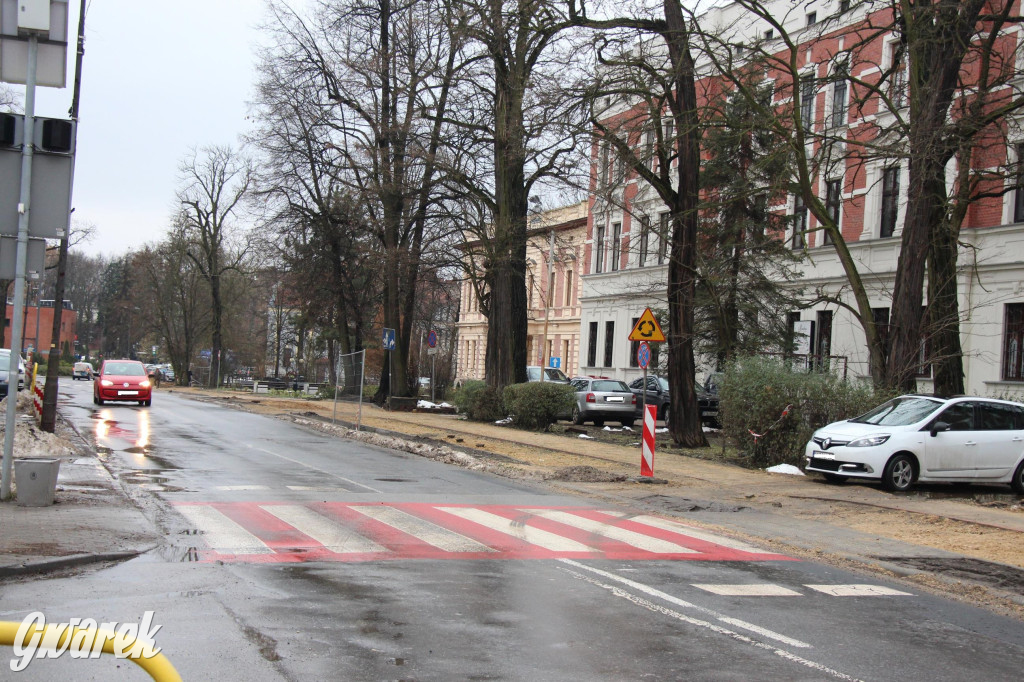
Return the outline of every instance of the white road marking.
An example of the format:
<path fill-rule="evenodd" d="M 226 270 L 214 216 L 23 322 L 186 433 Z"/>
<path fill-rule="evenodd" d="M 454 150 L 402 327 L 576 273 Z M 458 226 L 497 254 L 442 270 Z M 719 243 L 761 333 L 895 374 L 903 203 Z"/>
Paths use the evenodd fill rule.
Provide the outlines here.
<path fill-rule="evenodd" d="M 366 489 L 372 492 L 379 493 L 383 492 L 372 487 L 338 475 L 289 457 L 246 443 L 246 447 L 260 451 L 265 453 L 321 473 Z"/>
<path fill-rule="evenodd" d="M 436 507 L 440 510 L 524 541 L 552 551 L 563 552 L 595 552 L 593 548 L 570 539 L 479 509 L 456 507 Z"/>
<path fill-rule="evenodd" d="M 633 546 L 639 549 L 655 553 L 667 553 L 671 554 L 686 553 L 691 554 L 699 552 L 671 542 L 605 523 L 562 511 L 543 509 L 533 509 L 527 508 L 520 511 L 554 521 Z"/>
<path fill-rule="evenodd" d="M 609 591 L 614 595 L 627 600 L 651 611 L 669 616 L 683 622 L 727 636 L 735 640 L 772 653 L 782 658 L 838 679 L 856 682 L 855 678 L 830 668 L 824 665 L 804 658 L 784 650 L 706 621 L 694 618 L 646 600 L 618 587 L 601 582 L 596 579 L 565 569 L 569 574 Z M 617 576 L 563 558 L 561 561 L 592 572 L 623 580 Z"/>
<path fill-rule="evenodd" d="M 312 486 L 303 486 L 287 485 L 286 488 L 293 491 L 312 492 L 345 492 L 344 489 L 336 487 Z"/>
<path fill-rule="evenodd" d="M 222 491 L 239 491 L 262 490 L 269 490 L 270 486 L 260 485 L 229 485 L 227 486 L 216 486 L 215 489 Z"/>
<path fill-rule="evenodd" d="M 468 537 L 392 507 L 377 505 L 353 505 L 348 508 L 395 528 L 441 550 L 451 552 L 491 552 L 495 550 Z"/>
<path fill-rule="evenodd" d="M 692 584 L 693 587 L 722 596 L 802 596 L 801 593 L 776 584 Z"/>
<path fill-rule="evenodd" d="M 594 568 L 570 559 L 558 559 L 563 563 L 579 569 L 591 572 L 604 578 L 618 582 L 646 594 L 663 600 L 683 608 L 692 609 L 735 627 L 744 629 L 796 648 L 811 648 L 810 644 L 786 636 L 747 622 L 720 614 L 710 609 L 696 605 L 646 585 L 600 569 Z"/>
<path fill-rule="evenodd" d="M 878 585 L 864 584 L 828 585 L 821 585 L 807 584 L 805 586 L 811 589 L 833 596 L 913 596 L 913 594 Z"/>
<path fill-rule="evenodd" d="M 207 505 L 181 505 L 174 507 L 203 533 L 205 542 L 212 548 L 222 553 L 249 554 L 266 554 L 274 552 L 264 542 L 214 507 Z"/>
<path fill-rule="evenodd" d="M 293 527 L 300 532 L 312 538 L 330 550 L 337 553 L 355 553 L 388 552 L 386 548 L 346 527 L 323 516 L 305 506 L 295 505 L 262 505 L 262 509 Z"/>
<path fill-rule="evenodd" d="M 668 531 L 673 532 L 728 548 L 751 553 L 765 553 L 765 550 L 753 546 L 730 538 L 713 534 L 695 527 L 682 523 L 647 515 L 632 516 L 626 513 L 617 511 L 601 511 L 607 514 L 618 517 L 628 517 L 628 520 Z"/>

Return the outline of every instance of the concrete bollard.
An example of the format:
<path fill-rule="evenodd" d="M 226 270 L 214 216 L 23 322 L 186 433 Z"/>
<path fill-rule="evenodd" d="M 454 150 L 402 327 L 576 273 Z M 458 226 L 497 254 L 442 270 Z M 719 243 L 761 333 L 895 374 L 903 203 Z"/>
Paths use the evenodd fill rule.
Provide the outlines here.
<path fill-rule="evenodd" d="M 14 478 L 17 491 L 17 504 L 21 506 L 48 506 L 53 504 L 60 463 L 60 459 L 39 459 L 14 459 Z"/>

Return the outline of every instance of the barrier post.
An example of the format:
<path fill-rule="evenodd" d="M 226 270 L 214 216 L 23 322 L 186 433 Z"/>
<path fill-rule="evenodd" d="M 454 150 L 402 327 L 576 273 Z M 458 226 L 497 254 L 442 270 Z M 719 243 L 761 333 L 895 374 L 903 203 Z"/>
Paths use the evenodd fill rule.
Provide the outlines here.
<path fill-rule="evenodd" d="M 653 469 L 655 445 L 656 414 L 657 406 L 653 405 L 645 405 L 644 409 L 643 418 L 642 452 L 641 467 L 641 476 L 648 477 L 653 477 Z"/>

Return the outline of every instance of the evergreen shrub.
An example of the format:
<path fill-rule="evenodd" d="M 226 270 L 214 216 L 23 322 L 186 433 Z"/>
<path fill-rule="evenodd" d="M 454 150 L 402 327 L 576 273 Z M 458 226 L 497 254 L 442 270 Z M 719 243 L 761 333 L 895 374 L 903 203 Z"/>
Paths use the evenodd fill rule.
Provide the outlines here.
<path fill-rule="evenodd" d="M 780 359 L 755 356 L 741 358 L 727 366 L 720 390 L 720 416 L 724 434 L 738 444 L 740 451 L 747 453 L 751 466 L 766 467 L 784 463 L 801 466 L 804 449 L 814 431 L 829 423 L 857 416 L 892 397 L 892 393 L 876 391 L 870 384 L 858 379 L 845 380 L 830 373 L 797 369 Z M 756 440 L 751 432 L 761 435 Z"/>
<path fill-rule="evenodd" d="M 575 393 L 571 386 L 563 383 L 543 382 L 532 382 L 510 385 L 504 388 L 504 405 L 511 414 L 514 425 L 521 428 L 535 430 L 546 430 L 561 417 L 566 417 L 571 411 Z"/>

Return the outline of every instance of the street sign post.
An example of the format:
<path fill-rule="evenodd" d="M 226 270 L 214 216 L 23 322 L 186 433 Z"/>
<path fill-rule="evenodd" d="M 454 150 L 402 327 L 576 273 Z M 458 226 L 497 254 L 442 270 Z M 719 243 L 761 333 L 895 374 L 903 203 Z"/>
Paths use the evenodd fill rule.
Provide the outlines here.
<path fill-rule="evenodd" d="M 553 368 L 560 369 L 561 357 L 549 357 L 549 367 Z"/>
<path fill-rule="evenodd" d="M 629 335 L 628 339 L 631 341 L 666 342 L 666 338 L 657 320 L 653 314 L 650 308 L 646 308 L 643 314 L 637 321 Z"/>
<path fill-rule="evenodd" d="M 388 396 L 390 397 L 392 390 L 393 366 L 393 357 L 390 352 L 395 350 L 396 342 L 395 329 L 391 328 L 383 328 L 382 333 L 382 345 L 383 349 L 389 351 L 388 380 Z"/>
<path fill-rule="evenodd" d="M 427 336 L 427 342 L 428 346 L 432 349 L 436 347 L 437 343 L 437 334 L 435 330 L 430 330 Z"/>
<path fill-rule="evenodd" d="M 638 346 L 637 357 L 638 364 L 643 370 L 642 399 L 642 408 L 641 412 L 644 416 L 646 412 L 647 374 L 647 370 L 650 362 L 651 355 L 650 346 L 647 341 L 641 341 Z"/>
<path fill-rule="evenodd" d="M 435 330 L 431 329 L 428 334 L 427 338 L 428 348 L 428 355 L 431 356 L 431 376 L 430 380 L 431 390 L 431 402 L 434 402 L 435 398 L 435 393 L 434 389 L 435 383 L 435 369 L 437 349 L 437 334 Z"/>

